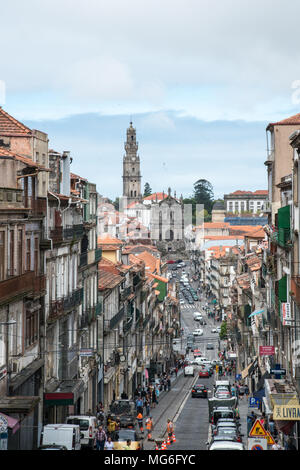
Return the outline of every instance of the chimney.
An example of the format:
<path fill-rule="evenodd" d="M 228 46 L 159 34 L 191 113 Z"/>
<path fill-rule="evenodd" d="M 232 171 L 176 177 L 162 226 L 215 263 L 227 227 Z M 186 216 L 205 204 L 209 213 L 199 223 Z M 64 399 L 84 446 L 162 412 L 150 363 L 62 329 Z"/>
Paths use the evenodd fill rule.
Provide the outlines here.
<path fill-rule="evenodd" d="M 61 187 L 60 190 L 61 194 L 68 196 L 70 196 L 70 152 L 68 151 L 64 151 L 62 157 L 62 163 L 61 167 L 62 173 Z"/>

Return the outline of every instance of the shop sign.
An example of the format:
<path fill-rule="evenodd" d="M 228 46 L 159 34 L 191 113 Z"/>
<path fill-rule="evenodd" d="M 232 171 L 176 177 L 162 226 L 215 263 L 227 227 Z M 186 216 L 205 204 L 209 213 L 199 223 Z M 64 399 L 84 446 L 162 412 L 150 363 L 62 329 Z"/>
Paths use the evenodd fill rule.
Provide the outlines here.
<path fill-rule="evenodd" d="M 292 320 L 291 307 L 290 303 L 281 303 L 281 312 L 282 324 L 285 326 L 291 326 L 292 324 Z"/>
<path fill-rule="evenodd" d="M 260 346 L 259 349 L 259 354 L 260 356 L 267 355 L 265 356 L 274 355 L 275 353 L 275 347 L 273 346 Z"/>
<path fill-rule="evenodd" d="M 275 420 L 300 420 L 300 405 L 275 405 L 273 412 L 274 421 Z"/>

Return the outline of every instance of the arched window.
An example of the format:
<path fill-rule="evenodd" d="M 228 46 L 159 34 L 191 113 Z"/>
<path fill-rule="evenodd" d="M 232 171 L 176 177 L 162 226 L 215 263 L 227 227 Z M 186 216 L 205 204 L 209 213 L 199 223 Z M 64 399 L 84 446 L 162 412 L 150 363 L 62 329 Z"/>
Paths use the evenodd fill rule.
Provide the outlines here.
<path fill-rule="evenodd" d="M 131 189 L 131 197 L 133 197 L 133 191 Z"/>
<path fill-rule="evenodd" d="M 136 197 L 136 191 L 134 191 L 134 197 Z"/>

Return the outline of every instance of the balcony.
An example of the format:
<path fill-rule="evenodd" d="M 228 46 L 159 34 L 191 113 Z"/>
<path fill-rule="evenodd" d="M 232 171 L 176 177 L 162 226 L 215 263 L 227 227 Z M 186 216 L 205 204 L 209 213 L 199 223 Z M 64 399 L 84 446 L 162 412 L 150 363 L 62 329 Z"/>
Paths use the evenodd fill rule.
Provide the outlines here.
<path fill-rule="evenodd" d="M 123 324 L 123 332 L 126 333 L 130 330 L 133 323 L 133 317 L 130 317 L 125 324 L 125 321 Z"/>
<path fill-rule="evenodd" d="M 79 288 L 72 293 L 68 296 L 56 300 L 51 303 L 49 310 L 49 315 L 48 320 L 49 322 L 54 321 L 58 318 L 77 306 L 82 303 L 83 297 L 83 288 Z"/>
<path fill-rule="evenodd" d="M 119 312 L 110 319 L 110 329 L 112 329 L 123 319 L 125 311 L 124 306 Z"/>
<path fill-rule="evenodd" d="M 87 265 L 88 259 L 88 252 L 85 252 L 80 254 L 80 258 L 79 267 L 82 267 Z"/>
<path fill-rule="evenodd" d="M 63 227 L 61 226 L 57 226 L 50 230 L 50 237 L 53 241 L 53 244 L 61 243 L 64 241 L 69 241 L 81 238 L 83 235 L 84 231 L 83 224 L 75 224 L 77 225 L 72 225 Z"/>
<path fill-rule="evenodd" d="M 95 251 L 95 261 L 98 262 L 101 260 L 102 256 L 102 248 L 97 248 Z"/>
<path fill-rule="evenodd" d="M 279 228 L 278 231 L 278 245 L 284 248 L 288 248 L 292 246 L 290 228 Z"/>
<path fill-rule="evenodd" d="M 120 300 L 123 301 L 132 294 L 132 287 L 131 286 L 124 288 L 120 293 Z"/>
<path fill-rule="evenodd" d="M 0 304 L 6 301 L 14 298 L 20 295 L 24 295 L 28 293 L 33 293 L 37 294 L 42 291 L 45 287 L 45 283 L 46 281 L 45 276 L 36 276 L 35 271 L 30 271 L 19 276 L 15 276 L 9 279 L 0 282 Z"/>

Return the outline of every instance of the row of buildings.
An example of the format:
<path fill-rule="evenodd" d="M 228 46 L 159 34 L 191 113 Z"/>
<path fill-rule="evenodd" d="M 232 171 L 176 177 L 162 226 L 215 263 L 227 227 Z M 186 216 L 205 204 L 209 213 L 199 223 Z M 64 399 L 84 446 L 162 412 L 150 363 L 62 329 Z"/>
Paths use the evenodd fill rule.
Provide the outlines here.
<path fill-rule="evenodd" d="M 272 416 L 284 442 L 288 435 L 294 437 L 299 449 L 300 427 L 296 412 L 299 408 L 300 378 L 300 267 L 299 232 L 300 175 L 299 171 L 300 138 L 300 113 L 280 122 L 270 123 L 266 129 L 268 146 L 266 162 L 268 185 L 268 198 L 264 204 L 263 215 L 268 219 L 264 225 L 253 227 L 233 227 L 221 222 L 209 224 L 204 225 L 204 237 L 201 245 L 195 243 L 190 247 L 195 269 L 199 273 L 205 287 L 215 300 L 216 308 L 227 325 L 228 349 L 236 358 L 236 371 L 249 386 L 252 393 L 261 400 L 263 409 L 268 417 Z M 284 414 L 289 407 L 293 407 L 294 412 L 284 419 Z M 209 236 L 213 229 L 220 233 Z M 239 229 L 235 236 L 235 241 L 232 236 L 234 231 Z M 198 238 L 196 229 L 195 242 Z"/>
<path fill-rule="evenodd" d="M 180 320 L 175 284 L 170 286 L 164 272 L 166 267 L 157 248 L 152 246 L 149 239 L 140 243 L 127 237 L 122 239 L 98 231 L 98 195 L 96 185 L 71 172 L 72 157 L 68 151 L 60 152 L 50 149 L 47 134 L 27 127 L 0 108 L 0 412 L 7 417 L 9 428 L 8 449 L 35 449 L 38 445 L 43 424 L 63 422 L 68 414 L 83 414 L 90 410 L 94 413 L 100 400 L 108 407 L 112 399 L 124 395 L 132 397 L 138 384 L 144 384 L 157 373 L 170 366 L 172 361 L 172 338 L 179 333 Z"/>

